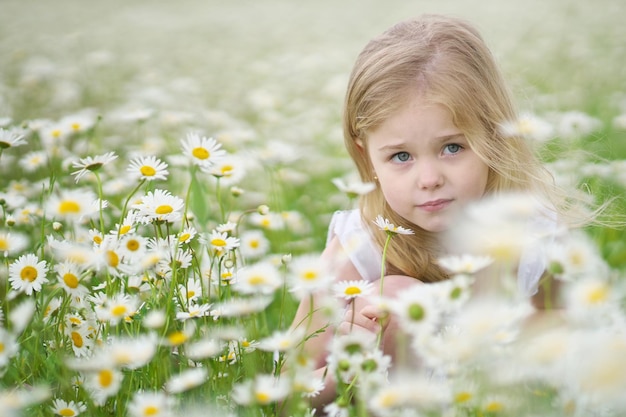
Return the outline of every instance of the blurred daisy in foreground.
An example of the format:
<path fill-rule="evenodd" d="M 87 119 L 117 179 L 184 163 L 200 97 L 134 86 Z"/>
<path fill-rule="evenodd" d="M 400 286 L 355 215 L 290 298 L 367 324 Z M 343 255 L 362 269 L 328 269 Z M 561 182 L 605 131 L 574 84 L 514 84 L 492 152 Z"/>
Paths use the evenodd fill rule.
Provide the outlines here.
<path fill-rule="evenodd" d="M 476 256 L 465 254 L 460 256 L 448 256 L 442 257 L 437 260 L 438 264 L 450 272 L 456 274 L 472 274 L 481 270 L 493 263 L 493 258 L 486 256 Z"/>
<path fill-rule="evenodd" d="M 319 256 L 314 254 L 296 256 L 289 264 L 289 268 L 288 281 L 290 290 L 294 295 L 300 299 L 309 295 L 316 291 L 326 289 L 334 281 L 335 277 L 330 271 L 327 264 L 321 260 Z"/>
<path fill-rule="evenodd" d="M 501 124 L 500 129 L 501 134 L 506 138 L 509 137 L 520 137 L 533 140 L 540 142 L 544 142 L 553 138 L 554 128 L 549 122 L 531 113 L 524 113 L 519 116 L 517 120 L 511 121 Z"/>
<path fill-rule="evenodd" d="M 8 331 L 2 327 L 0 327 L 0 346 L 2 346 L 2 350 L 0 350 L 0 368 L 7 366 L 10 360 L 19 350 L 19 345 L 15 334 Z"/>
<path fill-rule="evenodd" d="M 233 285 L 233 289 L 241 293 L 248 294 L 271 294 L 283 285 L 283 280 L 276 267 L 268 262 L 261 262 L 242 268 L 237 271 L 236 279 Z"/>
<path fill-rule="evenodd" d="M 342 192 L 345 193 L 348 197 L 352 199 L 362 195 L 364 195 L 372 191 L 376 188 L 376 184 L 372 182 L 366 182 L 356 181 L 348 183 L 344 180 L 340 178 L 334 178 L 330 181 Z"/>
<path fill-rule="evenodd" d="M 203 384 L 207 381 L 208 376 L 208 372 L 206 368 L 191 368 L 172 376 L 165 384 L 165 391 L 172 394 L 184 392 Z"/>
<path fill-rule="evenodd" d="M 6 257 L 20 252 L 28 246 L 29 242 L 27 235 L 20 232 L 10 232 L 8 233 L 0 232 L 0 254 Z"/>
<path fill-rule="evenodd" d="M 96 405 L 102 406 L 108 398 L 116 395 L 121 387 L 122 381 L 124 376 L 120 370 L 107 366 L 103 366 L 102 368 L 92 372 L 86 373 L 85 378 L 84 385 Z"/>
<path fill-rule="evenodd" d="M 161 392 L 155 392 L 141 391 L 133 394 L 133 396 L 127 407 L 130 417 L 169 417 L 173 416 L 174 399 L 170 397 L 166 394 Z"/>
<path fill-rule="evenodd" d="M 32 254 L 26 254 L 21 256 L 9 266 L 9 281 L 13 289 L 20 292 L 23 292 L 27 295 L 31 295 L 35 291 L 40 291 L 43 284 L 48 282 L 46 275 L 48 271 L 46 260 L 40 261 L 36 255 Z"/>
<path fill-rule="evenodd" d="M 182 218 L 182 211 L 184 207 L 184 201 L 180 198 L 171 194 L 168 190 L 157 189 L 149 192 L 141 198 L 141 202 L 131 206 L 138 211 L 137 216 L 138 221 L 145 224 L 155 221 L 172 223 L 178 221 Z"/>
<path fill-rule="evenodd" d="M 264 311 L 272 301 L 272 295 L 261 295 L 255 297 L 237 298 L 233 298 L 215 305 L 210 314 L 213 318 L 217 319 L 221 317 L 240 317 Z"/>
<path fill-rule="evenodd" d="M 19 160 L 19 164 L 25 171 L 29 172 L 33 172 L 40 168 L 44 166 L 48 163 L 48 158 L 47 154 L 43 151 L 32 151 L 23 156 Z"/>
<path fill-rule="evenodd" d="M 51 407 L 51 410 L 54 414 L 65 417 L 73 417 L 77 416 L 86 411 L 86 406 L 84 402 L 67 401 L 60 399 L 55 399 Z"/>
<path fill-rule="evenodd" d="M 150 181 L 157 180 L 166 180 L 169 173 L 167 169 L 168 164 L 153 156 L 140 156 L 131 160 L 128 170 L 130 172 L 131 176 L 137 179 Z"/>
<path fill-rule="evenodd" d="M 183 153 L 186 155 L 193 164 L 198 166 L 203 169 L 209 169 L 222 158 L 226 156 L 226 150 L 221 149 L 221 145 L 213 138 L 202 137 L 196 133 L 188 133 L 186 138 L 182 142 Z"/>
<path fill-rule="evenodd" d="M 237 404 L 244 405 L 265 405 L 282 400 L 289 394 L 290 386 L 289 381 L 285 378 L 279 378 L 272 375 L 257 374 L 254 380 L 249 380 L 235 385 L 231 394 L 233 399 Z"/>
<path fill-rule="evenodd" d="M 276 351 L 283 352 L 293 349 L 301 343 L 305 335 L 304 330 L 300 328 L 295 330 L 277 331 L 265 338 L 259 341 L 258 349 L 270 352 Z"/>
<path fill-rule="evenodd" d="M 78 170 L 74 172 L 70 175 L 76 176 L 74 177 L 77 184 L 81 178 L 89 172 L 94 172 L 113 161 L 119 157 L 113 152 L 108 152 L 108 153 L 91 157 L 82 158 L 77 162 L 72 162 L 72 167 L 78 169 Z"/>

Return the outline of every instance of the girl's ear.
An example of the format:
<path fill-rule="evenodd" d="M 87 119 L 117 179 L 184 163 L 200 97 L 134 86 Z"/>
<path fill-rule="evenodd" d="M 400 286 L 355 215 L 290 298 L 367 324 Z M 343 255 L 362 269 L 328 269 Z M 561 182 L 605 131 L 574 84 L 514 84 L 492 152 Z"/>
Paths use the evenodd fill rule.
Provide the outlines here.
<path fill-rule="evenodd" d="M 362 153 L 365 149 L 364 148 L 364 144 L 362 140 L 363 139 L 358 138 L 354 140 L 357 146 L 360 150 Z"/>

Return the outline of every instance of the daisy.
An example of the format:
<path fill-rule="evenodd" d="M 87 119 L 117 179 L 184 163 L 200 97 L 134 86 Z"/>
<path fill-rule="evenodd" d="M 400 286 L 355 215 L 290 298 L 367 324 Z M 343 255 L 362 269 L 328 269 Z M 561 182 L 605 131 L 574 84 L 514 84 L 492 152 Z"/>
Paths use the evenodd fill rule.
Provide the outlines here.
<path fill-rule="evenodd" d="M 35 313 L 36 309 L 36 303 L 32 298 L 28 298 L 23 301 L 17 305 L 12 307 L 12 308 L 8 314 L 8 318 L 12 325 L 12 331 L 17 334 L 21 333 L 30 323 Z"/>
<path fill-rule="evenodd" d="M 506 138 L 511 137 L 520 137 L 541 142 L 545 142 L 553 138 L 554 128 L 550 123 L 536 115 L 529 113 L 524 113 L 519 116 L 517 120 L 511 121 L 501 124 L 500 129 L 501 134 Z"/>
<path fill-rule="evenodd" d="M 166 394 L 161 392 L 149 392 L 141 391 L 135 393 L 127 407 L 127 411 L 131 417 L 168 417 L 173 415 L 174 400 Z"/>
<path fill-rule="evenodd" d="M 233 155 L 226 155 L 226 156 L 218 160 L 208 169 L 203 168 L 203 171 L 207 172 L 215 178 L 218 179 L 221 185 L 226 187 L 235 185 L 241 182 L 241 181 L 245 176 L 246 172 L 244 163 L 240 158 Z"/>
<path fill-rule="evenodd" d="M 195 133 L 188 133 L 186 139 L 182 141 L 183 153 L 190 159 L 193 164 L 203 168 L 209 168 L 226 155 L 226 150 L 221 149 L 221 145 L 214 138 L 201 137 Z"/>
<path fill-rule="evenodd" d="M 8 332 L 7 330 L 0 326 L 0 369 L 5 368 L 8 364 L 11 358 L 17 353 L 19 349 L 19 345 L 17 341 L 17 336 L 13 333 Z"/>
<path fill-rule="evenodd" d="M 62 190 L 59 194 L 55 194 L 50 197 L 45 207 L 45 211 L 53 218 L 59 220 L 65 220 L 75 222 L 80 222 L 91 217 L 100 211 L 101 203 L 104 209 L 106 202 L 100 202 L 96 196 L 89 190 L 73 189 L 75 190 Z"/>
<path fill-rule="evenodd" d="M 196 229 L 194 227 L 190 226 L 191 227 L 185 227 L 185 229 L 179 233 L 177 237 L 179 244 L 187 243 L 185 244 L 187 244 L 191 242 L 195 237 L 198 233 Z"/>
<path fill-rule="evenodd" d="M 183 298 L 183 301 L 187 304 L 197 300 L 198 298 L 202 296 L 202 285 L 199 279 L 195 278 L 192 278 L 187 281 L 186 285 L 179 284 L 178 288 L 179 292 L 179 296 Z"/>
<path fill-rule="evenodd" d="M 208 371 L 204 368 L 191 368 L 171 377 L 166 383 L 164 389 L 169 393 L 174 394 L 184 392 L 203 384 L 207 381 L 208 375 Z"/>
<path fill-rule="evenodd" d="M 434 329 L 439 322 L 442 312 L 440 307 L 436 305 L 434 296 L 436 288 L 425 285 L 416 285 L 408 288 L 397 295 L 397 303 L 392 306 L 393 311 L 397 314 L 399 325 L 406 331 L 410 333 L 417 333 L 423 330 L 428 332 Z"/>
<path fill-rule="evenodd" d="M 372 191 L 376 188 L 376 184 L 373 182 L 366 182 L 356 181 L 348 183 L 344 180 L 340 178 L 333 178 L 331 181 L 339 190 L 347 195 L 351 199 L 355 198 L 359 196 L 367 194 Z"/>
<path fill-rule="evenodd" d="M 51 410 L 54 414 L 65 417 L 74 417 L 79 415 L 87 410 L 85 403 L 83 402 L 66 401 L 61 399 L 55 399 L 51 408 Z"/>
<path fill-rule="evenodd" d="M 240 237 L 240 245 L 239 250 L 244 258 L 258 259 L 266 255 L 270 248 L 270 242 L 262 231 L 258 230 L 250 230 L 242 233 Z"/>
<path fill-rule="evenodd" d="M 121 236 L 131 233 L 135 233 L 137 228 L 137 212 L 131 209 L 126 215 L 121 224 L 116 223 L 114 228 L 110 232 L 110 234 Z"/>
<path fill-rule="evenodd" d="M 28 236 L 20 232 L 16 232 L 8 233 L 0 232 L 0 253 L 3 253 L 5 257 L 18 253 L 25 249 L 29 243 Z"/>
<path fill-rule="evenodd" d="M 220 254 L 231 251 L 239 246 L 240 242 L 239 238 L 234 237 L 230 236 L 225 232 L 219 232 L 215 230 L 210 233 L 207 239 L 207 242 L 214 251 Z"/>
<path fill-rule="evenodd" d="M 494 262 L 494 259 L 488 256 L 476 256 L 466 254 L 459 256 L 448 256 L 439 258 L 438 263 L 444 268 L 454 274 L 472 274 L 485 268 Z"/>
<path fill-rule="evenodd" d="M 332 288 L 334 294 L 338 297 L 344 298 L 347 300 L 352 300 L 356 298 L 362 297 L 371 293 L 374 287 L 372 282 L 364 280 L 352 280 L 350 281 L 341 281 L 334 284 Z"/>
<path fill-rule="evenodd" d="M 172 223 L 178 221 L 182 218 L 182 211 L 184 207 L 184 202 L 181 198 L 174 196 L 167 190 L 157 189 L 149 192 L 142 198 L 140 203 L 133 205 L 133 208 L 138 210 L 138 221 L 147 224 L 153 221 L 165 222 Z"/>
<path fill-rule="evenodd" d="M 123 374 L 120 370 L 107 366 L 103 366 L 102 368 L 93 372 L 89 372 L 85 377 L 84 386 L 90 394 L 95 404 L 101 406 L 105 403 L 108 398 L 117 394 L 121 386 L 123 378 Z"/>
<path fill-rule="evenodd" d="M 233 387 L 232 396 L 233 400 L 238 404 L 243 405 L 251 405 L 256 404 L 261 405 L 265 405 L 279 401 L 283 399 L 289 394 L 290 384 L 285 378 L 279 378 L 272 375 L 257 374 L 254 380 L 250 380 L 237 384 Z"/>
<path fill-rule="evenodd" d="M 66 334 L 70 340 L 72 349 L 76 357 L 90 356 L 92 352 L 94 345 L 94 340 L 89 337 L 91 332 L 87 325 L 81 326 L 73 326 L 69 328 L 66 328 Z"/>
<path fill-rule="evenodd" d="M 27 143 L 25 139 L 22 131 L 16 129 L 12 129 L 8 130 L 0 127 L 0 151 L 13 147 L 24 145 Z"/>
<path fill-rule="evenodd" d="M 27 172 L 33 172 L 42 167 L 46 165 L 48 161 L 48 155 L 43 151 L 32 151 L 21 157 L 19 161 L 19 165 Z"/>
<path fill-rule="evenodd" d="M 82 158 L 77 162 L 73 162 L 71 167 L 79 170 L 70 174 L 75 176 L 75 182 L 78 183 L 81 178 L 89 172 L 94 172 L 113 161 L 118 157 L 114 152 L 109 152 L 102 155 L 98 155 L 94 157 L 88 156 L 90 157 Z"/>
<path fill-rule="evenodd" d="M 288 284 L 291 292 L 295 294 L 300 299 L 322 289 L 328 288 L 335 277 L 330 271 L 328 265 L 324 262 L 320 262 L 319 256 L 312 254 L 303 255 L 293 258 L 289 264 Z"/>
<path fill-rule="evenodd" d="M 283 217 L 278 213 L 270 212 L 262 213 L 258 212 L 250 213 L 249 221 L 252 225 L 260 227 L 264 229 L 271 230 L 281 230 L 285 227 L 285 223 Z"/>
<path fill-rule="evenodd" d="M 148 250 L 148 239 L 142 236 L 132 233 L 134 234 L 127 234 L 122 237 L 118 243 L 117 247 L 120 257 L 124 262 L 132 265 L 145 256 Z"/>
<path fill-rule="evenodd" d="M 262 295 L 251 298 L 232 298 L 214 306 L 214 308 L 211 312 L 211 316 L 215 318 L 224 317 L 239 317 L 260 312 L 265 310 L 273 300 L 271 295 Z"/>
<path fill-rule="evenodd" d="M 110 298 L 106 298 L 102 304 L 98 304 L 97 300 L 91 297 L 93 301 L 96 301 L 94 308 L 97 318 L 102 322 L 107 322 L 114 326 L 123 320 L 130 320 L 137 310 L 140 304 L 140 301 L 137 297 L 122 293 L 118 293 Z"/>
<path fill-rule="evenodd" d="M 157 180 L 166 180 L 169 173 L 167 169 L 168 164 L 153 156 L 140 156 L 131 160 L 128 170 L 134 178 L 150 181 Z"/>
<path fill-rule="evenodd" d="M 565 292 L 565 303 L 567 308 L 567 312 L 573 319 L 590 322 L 599 321 L 605 321 L 605 315 L 610 313 L 614 308 L 617 312 L 620 295 L 611 285 L 608 280 L 594 277 L 586 277 L 569 284 Z"/>
<path fill-rule="evenodd" d="M 9 266 L 9 280 L 13 289 L 17 291 L 22 291 L 27 295 L 31 295 L 35 291 L 40 291 L 43 284 L 48 282 L 46 276 L 48 269 L 46 260 L 40 261 L 36 255 L 32 254 L 26 254 L 21 256 Z"/>
<path fill-rule="evenodd" d="M 130 337 L 119 337 L 110 339 L 105 348 L 98 351 L 97 355 L 101 357 L 101 362 L 109 361 L 113 366 L 132 370 L 140 368 L 148 364 L 153 358 L 157 351 L 158 346 L 155 334 L 146 334 Z"/>
<path fill-rule="evenodd" d="M 209 315 L 210 307 L 211 309 L 211 304 L 200 304 L 192 303 L 184 307 L 187 311 L 178 311 L 176 314 L 176 319 L 183 321 L 188 319 L 193 318 L 201 317 Z"/>
<path fill-rule="evenodd" d="M 188 357 L 193 360 L 201 360 L 214 357 L 218 355 L 223 351 L 225 347 L 225 343 L 215 339 L 211 338 L 205 338 L 191 343 L 186 346 L 185 352 Z"/>
<path fill-rule="evenodd" d="M 305 335 L 304 330 L 300 328 L 301 329 L 283 331 L 277 330 L 271 335 L 259 341 L 258 349 L 265 351 L 272 352 L 276 351 L 281 352 L 285 352 L 295 348 L 297 346 L 302 342 Z"/>
<path fill-rule="evenodd" d="M 48 323 L 56 311 L 58 311 L 61 306 L 62 302 L 62 301 L 60 297 L 54 297 L 49 301 L 44 310 L 43 316 L 44 322 Z"/>
<path fill-rule="evenodd" d="M 240 269 L 237 273 L 235 282 L 233 288 L 240 293 L 249 294 L 271 294 L 283 285 L 283 281 L 276 267 L 268 262 L 260 262 L 253 265 Z"/>
<path fill-rule="evenodd" d="M 83 270 L 79 265 L 69 261 L 63 261 L 55 265 L 54 269 L 57 274 L 59 283 L 68 295 L 75 297 L 83 297 L 88 294 L 88 290 L 85 286 L 81 285 L 81 275 L 83 274 Z"/>
<path fill-rule="evenodd" d="M 414 232 L 401 226 L 396 226 L 388 221 L 390 220 L 384 218 L 379 214 L 374 222 L 381 230 L 391 234 L 400 234 L 407 235 L 414 234 Z"/>

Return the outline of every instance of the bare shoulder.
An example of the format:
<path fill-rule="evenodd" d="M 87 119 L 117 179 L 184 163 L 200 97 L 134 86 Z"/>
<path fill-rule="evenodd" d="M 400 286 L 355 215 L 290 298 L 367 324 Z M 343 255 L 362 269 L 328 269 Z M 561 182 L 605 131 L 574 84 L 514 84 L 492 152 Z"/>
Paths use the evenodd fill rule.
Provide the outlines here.
<path fill-rule="evenodd" d="M 335 281 L 356 280 L 361 280 L 362 278 L 360 274 L 347 255 L 340 242 L 337 237 L 333 237 L 326 247 L 321 256 L 321 261 L 326 263 L 335 276 Z"/>

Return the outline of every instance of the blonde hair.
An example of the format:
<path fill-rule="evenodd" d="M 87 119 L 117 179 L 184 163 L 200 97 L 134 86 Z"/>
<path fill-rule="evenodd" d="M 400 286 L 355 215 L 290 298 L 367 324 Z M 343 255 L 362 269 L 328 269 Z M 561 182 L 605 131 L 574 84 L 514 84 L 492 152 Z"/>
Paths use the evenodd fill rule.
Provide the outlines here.
<path fill-rule="evenodd" d="M 367 151 L 367 135 L 408 102 L 412 94 L 422 93 L 425 99 L 444 106 L 450 111 L 454 123 L 464 134 L 472 149 L 490 167 L 486 193 L 506 191 L 531 191 L 549 200 L 556 195 L 551 192 L 553 181 L 524 138 L 516 137 L 504 137 L 500 129 L 501 123 L 516 120 L 516 115 L 510 94 L 494 58 L 477 30 L 467 22 L 456 18 L 437 15 L 427 15 L 399 23 L 368 43 L 358 57 L 350 77 L 344 107 L 344 135 L 346 147 L 357 167 L 362 181 L 375 181 L 374 172 Z M 395 224 L 414 230 L 415 234 L 391 240 L 387 253 L 387 272 L 412 276 L 426 282 L 445 280 L 448 276 L 437 264 L 438 243 L 436 237 L 401 217 L 389 207 L 379 187 L 361 198 L 361 214 L 373 237 L 380 246 L 386 235 L 377 231 L 371 220 L 380 214 Z M 549 201 L 552 206 L 559 207 L 561 203 Z"/>

